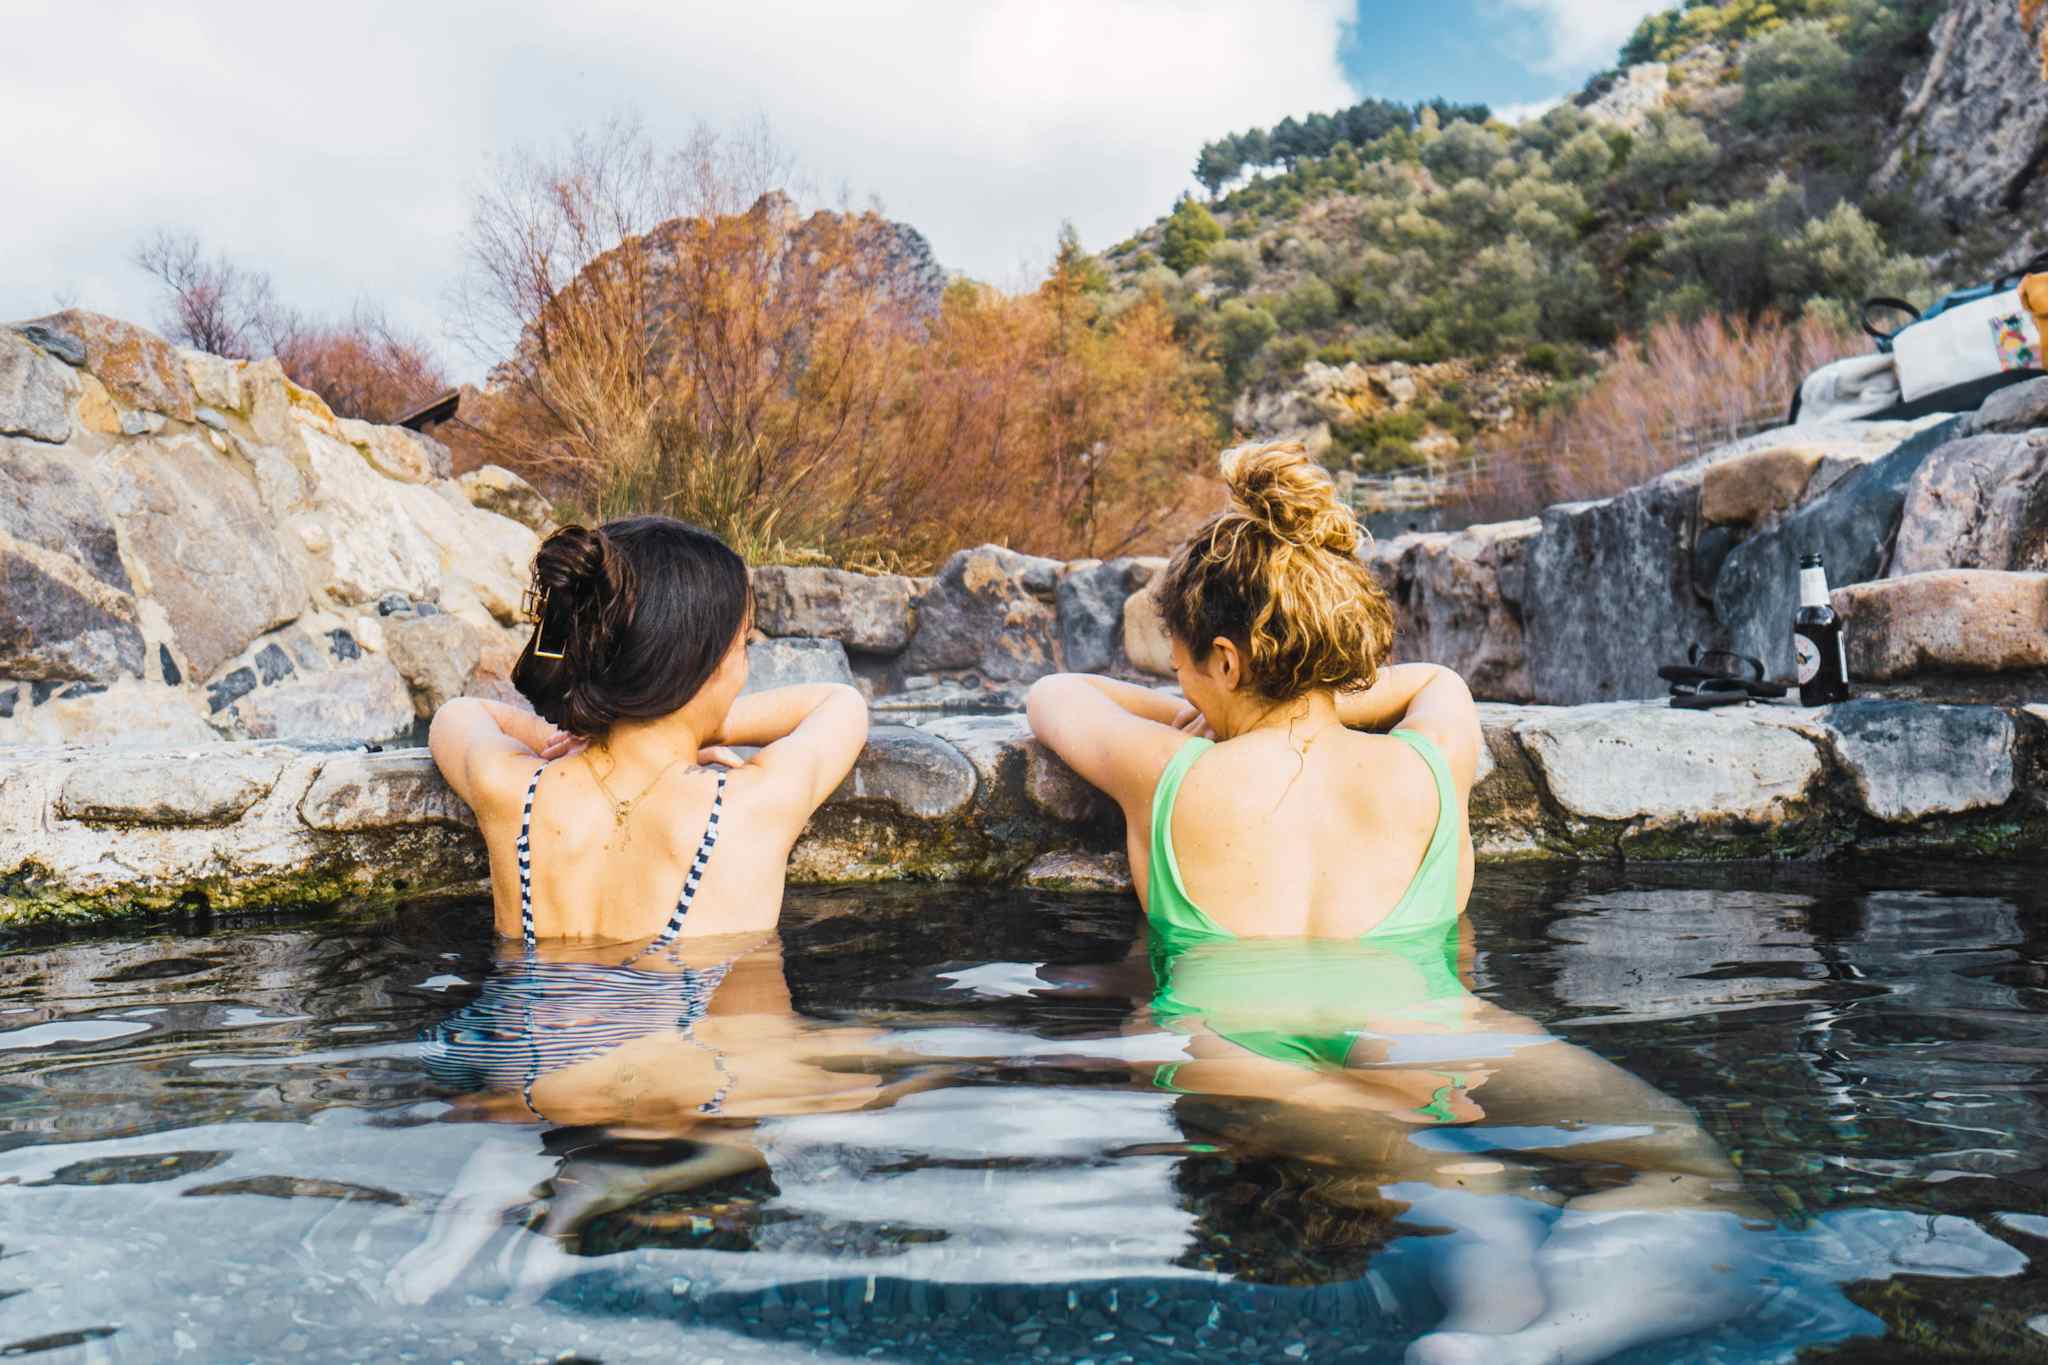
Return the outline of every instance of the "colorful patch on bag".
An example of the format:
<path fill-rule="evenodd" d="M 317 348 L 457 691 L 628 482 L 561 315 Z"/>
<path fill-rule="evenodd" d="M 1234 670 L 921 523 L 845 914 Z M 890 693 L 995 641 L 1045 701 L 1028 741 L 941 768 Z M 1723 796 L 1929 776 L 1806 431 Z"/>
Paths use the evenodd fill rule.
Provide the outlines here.
<path fill-rule="evenodd" d="M 2041 349 L 2038 339 L 2029 335 L 2028 319 L 2023 314 L 2013 314 L 2002 317 L 1993 318 L 1990 323 L 2002 371 L 2009 371 L 2038 368 L 2041 364 Z"/>

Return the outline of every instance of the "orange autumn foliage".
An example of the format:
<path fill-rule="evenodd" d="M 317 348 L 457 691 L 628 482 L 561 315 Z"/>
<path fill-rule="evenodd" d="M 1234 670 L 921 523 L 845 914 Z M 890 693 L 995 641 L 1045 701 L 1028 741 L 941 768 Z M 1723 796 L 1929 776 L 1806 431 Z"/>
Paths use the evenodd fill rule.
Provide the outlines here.
<path fill-rule="evenodd" d="M 1064 257 L 1040 289 L 1014 296 L 958 282 L 936 306 L 904 265 L 901 233 L 875 212 L 801 214 L 773 187 L 782 168 L 764 142 L 705 134 L 663 156 L 629 123 L 576 137 L 558 160 L 528 158 L 480 199 L 470 249 L 483 305 L 521 338 L 477 412 L 487 453 L 595 517 L 659 510 L 707 525 L 752 559 L 824 560 L 873 567 L 929 568 L 957 547 L 991 540 L 1050 555 L 1102 554 L 1163 545 L 1169 518 L 1214 448 L 1216 429 L 1203 396 L 1204 368 L 1175 342 L 1163 305 L 1148 298 L 1111 317 L 1080 264 Z"/>

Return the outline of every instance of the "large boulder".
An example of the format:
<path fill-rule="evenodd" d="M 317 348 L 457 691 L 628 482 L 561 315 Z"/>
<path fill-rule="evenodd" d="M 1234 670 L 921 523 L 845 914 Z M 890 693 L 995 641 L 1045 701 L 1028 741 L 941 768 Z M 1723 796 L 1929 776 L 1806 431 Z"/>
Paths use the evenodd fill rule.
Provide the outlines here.
<path fill-rule="evenodd" d="M 2048 377 L 2030 380 L 1998 390 L 1988 397 L 1968 420 L 1967 429 L 1970 434 L 2015 433 L 2048 428 Z"/>
<path fill-rule="evenodd" d="M 241 471 L 196 436 L 189 434 L 128 443 L 110 457 L 106 504 L 121 525 L 128 555 L 147 577 L 147 593 L 162 609 L 189 671 L 203 679 L 259 635 L 298 616 L 308 605 L 304 584 L 289 561 L 252 485 Z"/>
<path fill-rule="evenodd" d="M 1074 671 L 1104 673 L 1122 670 L 1129 663 L 1122 649 L 1125 606 L 1130 596 L 1150 582 L 1164 568 L 1164 559 L 1126 557 L 1105 562 L 1089 560 L 1068 565 L 1059 575 L 1055 598 L 1064 668 Z"/>
<path fill-rule="evenodd" d="M 1655 670 L 1661 663 L 1684 658 L 1689 644 L 1714 638 L 1717 624 L 1696 590 L 1693 549 L 1700 471 L 1688 467 L 1603 501 L 1561 504 L 1544 510 L 1541 531 L 1528 550 L 1523 615 L 1530 696 L 1540 702 L 1567 703 L 1651 696 L 1664 690 Z"/>
<path fill-rule="evenodd" d="M 1514 522 L 1480 525 L 1456 533 L 1414 533 L 1370 546 L 1366 556 L 1396 609 L 1395 660 L 1439 663 L 1459 671 L 1479 699 L 1512 702 L 1530 699 L 1523 621 L 1528 551 L 1541 530 L 1541 522 L 1533 518 Z"/>
<path fill-rule="evenodd" d="M 1824 450 L 1814 445 L 1786 444 L 1748 452 L 1707 465 L 1702 473 L 1698 519 L 1704 526 L 1754 525 L 1798 504 L 1823 461 Z"/>
<path fill-rule="evenodd" d="M 899 664 L 906 675 L 975 670 L 985 679 L 998 683 L 1029 682 L 1061 668 L 1056 613 L 1050 599 L 1055 595 L 1059 563 L 991 545 L 955 552 L 916 603 L 917 629 Z"/>
<path fill-rule="evenodd" d="M 1887 454 L 1849 470 L 1820 494 L 1731 548 L 1711 587 L 1717 638 L 1701 642 L 1728 646 L 1763 659 L 1771 677 L 1794 675 L 1791 622 L 1798 605 L 1798 572 L 1802 555 L 1822 553 L 1832 587 L 1864 582 L 1884 575 L 1907 492 L 1922 464 L 1956 432 L 1961 419 L 1951 419 L 1915 432 Z M 1662 688 L 1647 684 L 1643 696 Z"/>
<path fill-rule="evenodd" d="M 821 638 L 838 641 L 847 648 L 873 653 L 894 654 L 910 643 L 914 618 L 911 604 L 918 587 L 914 579 L 894 574 L 868 575 L 814 566 L 761 566 L 752 571 L 756 628 L 768 636 Z"/>
<path fill-rule="evenodd" d="M 132 582 L 124 563 L 115 526 L 89 477 L 90 463 L 81 457 L 36 443 L 0 439 L 0 678 L 105 682 L 143 673 L 145 646 Z"/>
<path fill-rule="evenodd" d="M 1980 673 L 2048 669 L 2048 572 L 2019 573 L 1984 570 L 1937 570 L 1848 585 L 1833 592 L 1833 605 L 1847 624 L 1845 632 L 1851 677 L 1858 681 L 1887 682 L 1925 673 Z"/>
<path fill-rule="evenodd" d="M 0 330 L 0 436 L 23 436 L 40 442 L 61 444 L 71 439 L 71 404 L 79 383 L 64 364 L 10 331 Z"/>
<path fill-rule="evenodd" d="M 187 422 L 194 420 L 195 397 L 185 363 L 176 348 L 146 329 L 103 315 L 75 309 L 34 320 L 29 326 L 38 329 L 37 335 L 54 339 L 56 345 L 84 351 L 84 367 L 95 377 L 120 408 Z"/>
<path fill-rule="evenodd" d="M 471 679 L 481 663 L 489 639 L 473 624 L 446 613 L 437 612 L 427 615 L 406 614 L 385 619 L 382 632 L 386 659 L 399 670 L 411 691 L 416 713 L 422 718 L 430 718 L 438 708 L 452 698 L 465 695 Z"/>
<path fill-rule="evenodd" d="M 417 709 L 406 679 L 387 658 L 366 656 L 336 664 L 330 671 L 297 673 L 276 683 L 233 695 L 215 694 L 219 704 L 211 718 L 216 730 L 230 738 L 325 743 L 389 743 L 406 741 L 415 733 Z"/>
<path fill-rule="evenodd" d="M 2031 29 L 2023 20 L 2017 0 L 1953 0 L 1935 23 L 1929 38 L 1933 52 L 1887 143 L 1872 189 L 1894 193 L 1935 214 L 1958 234 L 1973 233 L 1991 224 L 2034 225 L 2048 215 L 2048 176 L 2041 175 L 2041 148 L 2048 145 L 2048 102 L 2039 97 L 2043 85 L 2038 34 L 2048 15 L 2035 10 Z M 2037 235 L 2018 230 L 2003 234 L 2002 265 L 2018 265 L 2041 246 Z"/>
<path fill-rule="evenodd" d="M 452 477 L 452 459 L 448 449 L 437 441 L 401 427 L 380 425 L 353 419 L 340 419 L 336 424 L 341 436 L 359 450 L 370 465 L 387 478 L 405 483 L 424 484 Z"/>
<path fill-rule="evenodd" d="M 1169 679 L 1175 676 L 1171 658 L 1171 641 L 1161 606 L 1160 595 L 1164 582 L 1164 574 L 1154 576 L 1144 587 L 1126 599 L 1123 610 L 1121 642 L 1124 657 L 1136 672 Z"/>
<path fill-rule="evenodd" d="M 2027 433 L 1983 435 L 1952 441 L 1931 452 L 1916 472 L 1906 494 L 1890 569 L 1896 575 L 1943 569 L 2048 570 L 2048 428 Z"/>
<path fill-rule="evenodd" d="M 517 474 L 496 465 L 484 465 L 463 474 L 457 481 L 463 493 L 473 506 L 519 522 L 537 533 L 545 533 L 553 523 L 553 508 L 544 495 Z"/>
<path fill-rule="evenodd" d="M 852 686 L 856 683 L 844 646 L 836 639 L 772 638 L 751 641 L 747 649 L 749 676 L 744 691 L 749 694 L 785 686 L 813 683 L 837 683 Z"/>

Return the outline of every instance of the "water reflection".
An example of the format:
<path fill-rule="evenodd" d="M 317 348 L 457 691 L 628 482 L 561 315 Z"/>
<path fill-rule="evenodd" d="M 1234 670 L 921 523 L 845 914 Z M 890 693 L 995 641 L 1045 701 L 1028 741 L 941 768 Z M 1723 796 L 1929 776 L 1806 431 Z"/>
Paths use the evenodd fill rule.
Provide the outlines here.
<path fill-rule="evenodd" d="M 2048 1126 L 2042 1112 L 2043 895 L 2017 873 L 1936 894 L 1762 872 L 1536 883 L 1487 872 L 1472 940 L 1383 954 L 1254 943 L 1152 957 L 1124 904 L 836 893 L 794 897 L 783 935 L 718 945 L 581 995 L 536 997 L 534 973 L 462 921 L 422 919 L 55 945 L 0 957 L 0 1296 L 0 1350 L 75 1333 L 103 1358 L 531 1358 L 551 1354 L 988 1360 L 1307 1356 L 1513 1359 L 1524 1345 L 1560 1358 L 1786 1360 L 1811 1343 L 1937 1330 L 1986 1352 L 2029 1350 L 2028 1257 L 2048 1249 Z"/>

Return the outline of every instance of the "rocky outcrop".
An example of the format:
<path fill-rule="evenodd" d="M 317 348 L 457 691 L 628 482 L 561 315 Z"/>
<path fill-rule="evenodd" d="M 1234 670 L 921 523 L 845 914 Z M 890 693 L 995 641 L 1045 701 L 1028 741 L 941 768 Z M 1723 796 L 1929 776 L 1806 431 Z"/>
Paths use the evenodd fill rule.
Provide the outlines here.
<path fill-rule="evenodd" d="M 1946 443 L 1931 453 L 1916 471 L 1906 494 L 1891 564 L 1893 573 L 1910 574 L 1949 568 L 2008 570 L 2048 570 L 2048 425 L 2031 431 L 1973 436 Z"/>
<path fill-rule="evenodd" d="M 175 348 L 142 328 L 76 310 L 0 331 L 0 525 L 0 744 L 97 742 L 116 746 L 195 742 L 205 736 L 378 742 L 409 736 L 416 711 L 508 671 L 520 637 L 513 628 L 538 539 L 530 527 L 472 504 L 476 491 L 452 480 L 447 450 L 409 430 L 336 419 L 317 397 L 289 383 L 274 361 L 247 364 Z M 517 498 L 516 478 L 488 481 L 494 497 Z"/>
<path fill-rule="evenodd" d="M 1533 519 L 1480 526 L 1456 533 L 1415 533 L 1368 545 L 1363 555 L 1392 601 L 1396 614 L 1394 659 L 1445 663 L 1458 668 L 1478 698 L 1501 701 L 1526 701 L 1532 699 L 1523 621 L 1528 551 L 1543 527 Z"/>
<path fill-rule="evenodd" d="M 1850 672 L 1858 679 L 1887 682 L 1929 672 L 2000 673 L 2021 670 L 2048 670 L 2048 572 L 2015 573 L 1980 570 L 1939 570 L 1909 574 L 1846 587 L 1833 592 L 1835 610 L 1856 627 L 1847 633 Z"/>
<path fill-rule="evenodd" d="M 903 673 L 917 675 L 968 671 L 995 683 L 1024 684 L 1060 668 L 1059 633 L 1055 603 L 1060 561 L 1024 555 L 999 546 L 988 545 L 957 553 L 946 562 L 929 588 L 916 600 L 917 630 L 900 662 Z"/>
<path fill-rule="evenodd" d="M 913 598 L 928 584 L 900 575 L 864 575 L 826 568 L 769 566 L 753 570 L 755 628 L 772 637 L 808 637 L 836 640 L 849 649 L 888 654 L 898 653 L 909 645 L 914 627 Z"/>
<path fill-rule="evenodd" d="M 1953 0 L 1933 27 L 1931 60 L 1899 120 L 1872 189 L 1908 195 L 1915 203 L 1931 206 L 1957 235 L 1976 237 L 1993 225 L 2005 225 L 1998 265 L 2015 266 L 2045 245 L 2038 235 L 2012 229 L 2048 218 L 2048 100 L 2044 97 L 2040 33 L 2048 12 L 2034 10 L 2032 27 L 2023 24 L 2016 0 Z"/>
<path fill-rule="evenodd" d="M 2048 829 L 2048 710 L 1858 701 L 1817 712 L 1779 706 L 1694 714 L 1636 702 L 1565 708 L 1484 706 L 1487 747 L 1470 809 L 1481 858 L 1638 860 L 1814 857 L 1854 850 L 1914 848 L 1963 854 L 2037 852 Z M 471 815 L 440 780 L 425 750 L 326 752 L 255 742 L 113 757 L 81 750 L 0 750 L 0 929 L 45 922 L 441 898 L 476 891 L 488 867 Z M 1074 891 L 1128 888 L 1121 821 L 1115 809 L 1030 738 L 1022 715 L 925 716 L 917 726 L 878 724 L 856 769 L 814 818 L 790 860 L 798 884 L 908 879 L 1020 883 Z"/>

